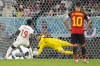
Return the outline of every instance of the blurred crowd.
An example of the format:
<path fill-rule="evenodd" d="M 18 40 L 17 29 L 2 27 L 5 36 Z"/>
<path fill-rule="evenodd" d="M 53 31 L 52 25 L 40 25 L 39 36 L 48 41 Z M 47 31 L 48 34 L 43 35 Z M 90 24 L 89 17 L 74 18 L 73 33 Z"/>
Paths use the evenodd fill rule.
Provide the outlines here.
<path fill-rule="evenodd" d="M 42 8 L 40 2 L 41 4 L 41 0 L 9 0 L 9 2 L 6 2 L 4 7 L 3 8 L 2 15 L 0 16 L 7 17 L 22 17 L 22 16 L 26 17 L 30 17 L 40 12 L 41 8 Z M 83 11 L 89 15 L 90 16 L 100 16 L 100 4 L 99 0 L 62 0 L 61 3 L 56 5 L 57 6 L 51 7 L 51 9 L 49 11 L 42 15 L 45 16 L 50 16 L 63 15 L 67 14 L 72 11 L 74 10 L 74 6 L 76 1 L 80 1 L 81 2 L 83 6 L 80 8 L 82 8 L 82 12 Z M 52 2 L 52 0 L 45 0 L 48 2 Z M 1 3 L 0 8 L 2 6 L 2 2 L 0 2 Z M 0 0 L 2 1 L 4 0 Z"/>

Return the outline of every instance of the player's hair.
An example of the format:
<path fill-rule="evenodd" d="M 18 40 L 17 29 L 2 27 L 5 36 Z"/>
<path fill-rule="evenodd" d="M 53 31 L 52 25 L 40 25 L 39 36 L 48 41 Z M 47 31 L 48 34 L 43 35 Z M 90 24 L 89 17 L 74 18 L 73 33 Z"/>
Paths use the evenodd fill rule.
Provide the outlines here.
<path fill-rule="evenodd" d="M 42 21 L 42 23 L 48 23 L 46 21 Z"/>
<path fill-rule="evenodd" d="M 30 19 L 27 19 L 27 25 L 31 25 L 31 23 L 34 22 Z"/>
<path fill-rule="evenodd" d="M 76 2 L 75 5 L 77 7 L 81 7 L 81 3 L 80 2 Z"/>

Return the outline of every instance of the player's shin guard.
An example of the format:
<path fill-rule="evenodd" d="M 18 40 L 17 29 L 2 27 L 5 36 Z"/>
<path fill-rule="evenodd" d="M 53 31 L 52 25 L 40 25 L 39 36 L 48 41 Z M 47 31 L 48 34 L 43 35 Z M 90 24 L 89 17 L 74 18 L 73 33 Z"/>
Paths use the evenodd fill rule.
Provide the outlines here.
<path fill-rule="evenodd" d="M 74 60 L 78 60 L 78 55 L 77 50 L 77 46 L 74 46 L 73 49 L 74 56 Z"/>
<path fill-rule="evenodd" d="M 82 52 L 82 56 L 83 60 L 86 60 L 86 50 L 84 45 L 83 47 L 81 47 Z"/>

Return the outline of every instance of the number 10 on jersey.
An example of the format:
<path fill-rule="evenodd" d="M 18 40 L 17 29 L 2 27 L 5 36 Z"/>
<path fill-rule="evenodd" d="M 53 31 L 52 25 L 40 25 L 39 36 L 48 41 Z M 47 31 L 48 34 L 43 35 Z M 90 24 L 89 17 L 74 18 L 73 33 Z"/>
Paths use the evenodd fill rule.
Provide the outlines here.
<path fill-rule="evenodd" d="M 82 17 L 74 17 L 76 16 L 72 17 L 73 22 L 72 26 L 77 26 L 78 27 L 82 26 Z"/>

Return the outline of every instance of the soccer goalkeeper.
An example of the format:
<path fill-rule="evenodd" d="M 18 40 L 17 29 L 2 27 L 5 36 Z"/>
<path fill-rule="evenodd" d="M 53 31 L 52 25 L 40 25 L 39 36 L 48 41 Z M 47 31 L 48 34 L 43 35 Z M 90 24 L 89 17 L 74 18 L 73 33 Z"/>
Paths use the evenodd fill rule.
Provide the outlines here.
<path fill-rule="evenodd" d="M 43 50 L 43 48 L 48 47 L 52 48 L 52 49 L 56 50 L 61 53 L 64 54 L 69 54 L 67 55 L 73 54 L 73 51 L 68 51 L 63 49 L 64 46 L 68 47 L 69 46 L 75 46 L 66 41 L 64 41 L 57 39 L 53 38 L 49 38 L 44 35 L 38 35 L 37 34 L 36 39 L 39 40 L 38 49 L 37 47 L 38 51 L 37 55 L 40 55 Z"/>

